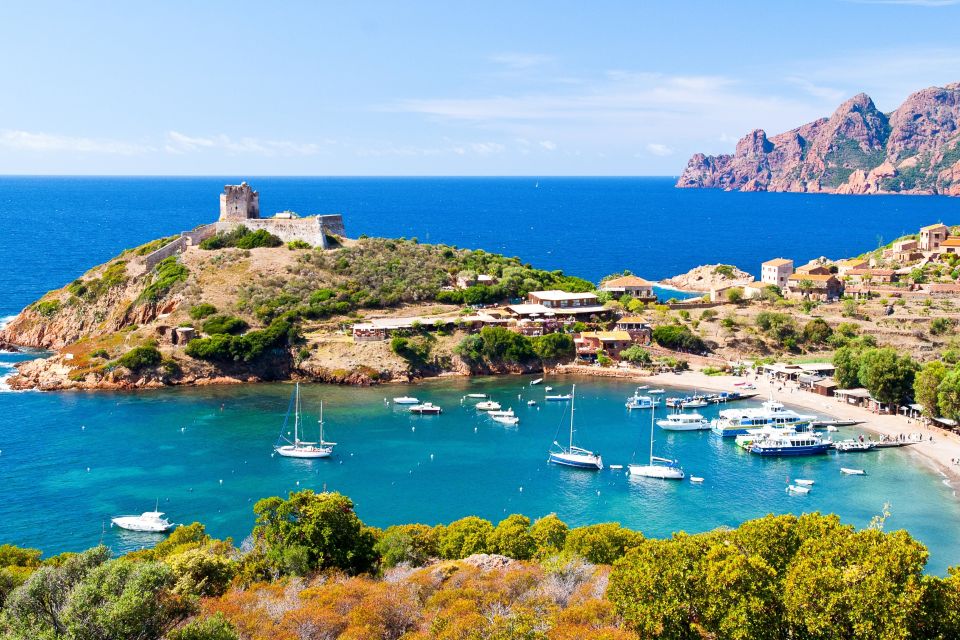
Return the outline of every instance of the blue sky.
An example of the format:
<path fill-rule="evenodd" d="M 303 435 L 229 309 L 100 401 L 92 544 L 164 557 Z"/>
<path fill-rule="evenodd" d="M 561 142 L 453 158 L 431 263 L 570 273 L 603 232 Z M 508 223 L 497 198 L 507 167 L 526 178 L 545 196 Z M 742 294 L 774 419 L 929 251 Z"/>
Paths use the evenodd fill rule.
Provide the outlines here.
<path fill-rule="evenodd" d="M 834 0 L 739 2 L 566 2 L 562 1 L 406 2 L 50 2 L 36 0 L 0 10 L 0 55 L 5 62 L 0 107 L 0 173 L 238 175 L 677 175 L 692 152 L 730 152 L 739 137 L 756 127 L 775 133 L 831 113 L 842 100 L 864 90 L 883 110 L 893 110 L 912 90 L 960 81 L 960 0 Z"/>

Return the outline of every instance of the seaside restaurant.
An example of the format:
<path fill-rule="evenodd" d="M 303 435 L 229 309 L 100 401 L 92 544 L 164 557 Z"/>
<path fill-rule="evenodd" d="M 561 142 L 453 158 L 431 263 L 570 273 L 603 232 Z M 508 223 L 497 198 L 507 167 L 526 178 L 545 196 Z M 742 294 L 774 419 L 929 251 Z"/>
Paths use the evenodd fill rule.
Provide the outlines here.
<path fill-rule="evenodd" d="M 513 315 L 522 318 L 561 317 L 571 317 L 579 318 L 605 314 L 609 311 L 600 304 L 595 293 L 573 293 L 556 290 L 530 292 L 527 297 L 527 303 L 510 305 L 505 308 Z"/>

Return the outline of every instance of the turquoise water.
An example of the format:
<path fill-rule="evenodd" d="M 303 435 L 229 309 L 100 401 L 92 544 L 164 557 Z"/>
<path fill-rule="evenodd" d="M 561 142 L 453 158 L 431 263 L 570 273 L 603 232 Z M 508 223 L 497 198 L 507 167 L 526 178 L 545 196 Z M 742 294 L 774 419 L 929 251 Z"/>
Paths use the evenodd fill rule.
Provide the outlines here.
<path fill-rule="evenodd" d="M 568 403 L 543 403 L 544 386 L 528 387 L 529 378 L 436 381 L 414 386 L 354 388 L 301 385 L 305 410 L 313 415 L 323 398 L 329 439 L 339 441 L 336 458 L 303 462 L 270 456 L 292 391 L 289 384 L 166 390 L 134 393 L 0 393 L 0 473 L 6 498 L 0 502 L 0 540 L 56 552 L 83 548 L 102 540 L 118 551 L 155 543 L 156 537 L 125 534 L 109 528 L 109 516 L 152 509 L 155 499 L 175 522 L 203 521 L 214 536 L 232 536 L 239 542 L 253 527 L 252 506 L 257 499 L 303 488 L 338 490 L 353 498 L 364 521 L 380 526 L 406 522 L 440 523 L 473 514 L 494 520 L 519 511 L 535 518 L 553 512 L 572 525 L 615 520 L 655 537 L 678 530 L 702 531 L 770 513 L 836 512 L 847 522 L 863 526 L 889 502 L 893 511 L 887 527 L 905 528 L 932 548 L 931 571 L 940 572 L 960 560 L 960 506 L 947 486 L 904 450 L 780 460 L 753 457 L 708 432 L 668 433 L 656 428 L 657 453 L 680 459 L 688 473 L 706 477 L 704 485 L 629 478 L 621 471 L 588 472 L 546 465 L 547 451 L 554 437 L 566 438 Z M 607 466 L 645 457 L 651 424 L 649 411 L 627 412 L 623 405 L 633 386 L 621 381 L 582 379 L 578 380 L 577 443 L 601 452 Z M 521 417 L 519 428 L 502 427 L 460 400 L 467 392 L 487 392 Z M 405 394 L 437 403 L 446 409 L 441 417 L 412 416 L 383 399 Z M 791 496 L 783 492 L 788 478 L 814 478 L 817 484 L 809 496 Z M 867 477 L 841 476 L 840 465 L 865 467 Z M 568 391 L 572 379 L 547 380 L 559 391 Z M 536 408 L 525 405 L 530 398 L 542 401 Z M 710 417 L 719 409 L 712 407 L 702 411 Z"/>

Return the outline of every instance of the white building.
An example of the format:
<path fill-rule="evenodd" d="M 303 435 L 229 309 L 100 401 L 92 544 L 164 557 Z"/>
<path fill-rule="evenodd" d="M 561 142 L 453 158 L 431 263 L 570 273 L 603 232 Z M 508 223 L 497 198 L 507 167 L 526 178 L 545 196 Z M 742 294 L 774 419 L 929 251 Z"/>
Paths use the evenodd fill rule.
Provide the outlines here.
<path fill-rule="evenodd" d="M 777 258 L 762 263 L 761 274 L 761 282 L 768 285 L 774 285 L 781 288 L 786 287 L 789 276 L 794 273 L 794 264 L 792 260 L 781 258 Z"/>

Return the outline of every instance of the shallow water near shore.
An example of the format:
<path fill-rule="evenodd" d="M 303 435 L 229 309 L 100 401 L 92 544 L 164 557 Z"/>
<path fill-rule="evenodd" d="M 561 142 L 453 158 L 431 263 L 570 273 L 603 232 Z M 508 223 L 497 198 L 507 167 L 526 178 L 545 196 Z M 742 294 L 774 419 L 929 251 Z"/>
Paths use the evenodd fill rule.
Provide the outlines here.
<path fill-rule="evenodd" d="M 546 381 L 565 393 L 577 381 L 577 444 L 602 452 L 607 469 L 594 473 L 545 464 L 550 442 L 567 438 L 569 403 L 544 403 L 544 385 L 529 387 L 530 377 L 433 380 L 424 384 L 358 388 L 301 385 L 308 429 L 314 429 L 318 401 L 324 400 L 327 437 L 340 443 L 332 460 L 298 461 L 271 456 L 293 386 L 285 384 L 177 389 L 131 393 L 0 393 L 0 470 L 4 498 L 0 502 L 0 541 L 41 548 L 48 553 L 84 548 L 102 541 L 118 552 L 156 543 L 156 536 L 124 533 L 109 527 L 109 517 L 153 509 L 156 499 L 174 522 L 203 521 L 214 536 L 243 539 L 253 526 L 252 508 L 257 499 L 305 488 L 338 490 L 354 499 L 362 519 L 378 526 L 409 522 L 439 523 L 474 514 L 495 521 L 517 511 L 535 518 L 554 511 L 571 526 L 615 520 L 655 537 L 679 530 L 699 532 L 771 513 L 836 512 L 845 522 L 865 527 L 889 502 L 892 514 L 886 529 L 905 528 L 931 548 L 930 571 L 940 573 L 960 560 L 960 504 L 938 475 L 904 450 L 785 459 L 760 459 L 707 432 L 668 433 L 656 428 L 656 453 L 680 459 L 688 474 L 706 477 L 703 485 L 632 478 L 608 465 L 642 461 L 648 454 L 650 412 L 627 412 L 623 404 L 634 385 L 619 380 L 562 378 Z M 472 401 L 462 399 L 467 392 L 483 392 L 518 412 L 519 428 L 505 428 L 474 409 Z M 383 399 L 408 394 L 443 406 L 442 416 L 413 416 Z M 786 495 L 787 480 L 814 478 L 815 488 L 807 497 Z M 864 467 L 866 477 L 841 476 L 840 466 Z M 712 406 L 701 411 L 710 418 L 720 409 Z M 860 433 L 848 427 L 840 435 Z"/>

